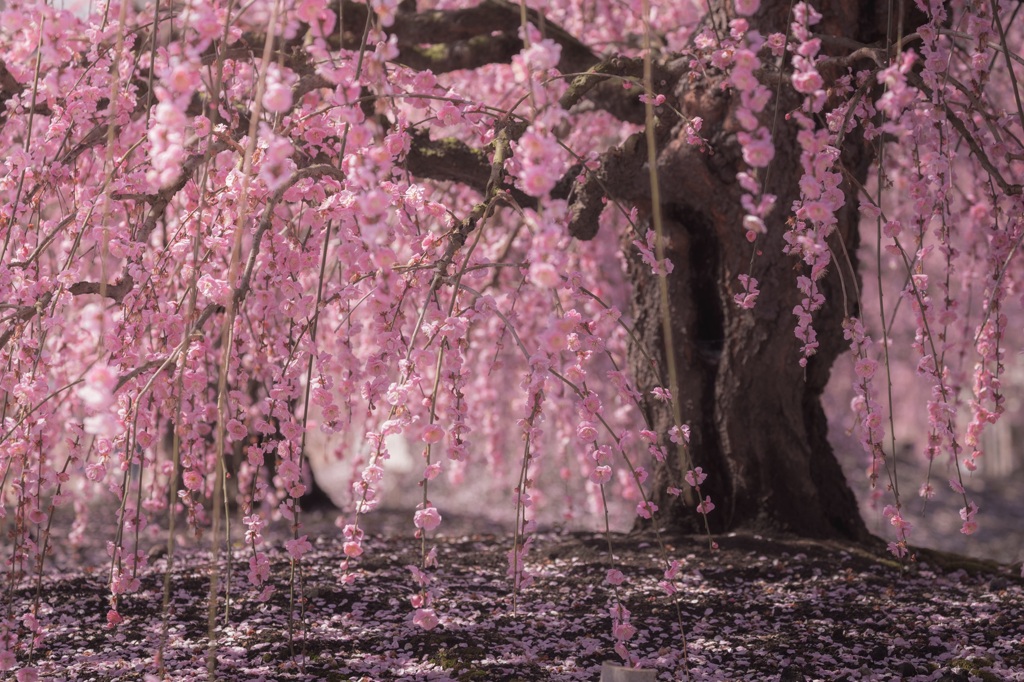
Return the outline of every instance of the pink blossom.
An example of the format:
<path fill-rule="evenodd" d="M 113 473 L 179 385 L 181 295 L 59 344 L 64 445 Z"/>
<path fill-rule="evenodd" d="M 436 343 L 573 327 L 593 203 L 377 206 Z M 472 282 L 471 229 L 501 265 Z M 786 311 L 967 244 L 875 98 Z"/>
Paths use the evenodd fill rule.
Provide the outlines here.
<path fill-rule="evenodd" d="M 869 358 L 859 358 L 855 364 L 855 371 L 858 377 L 865 380 L 870 379 L 876 372 L 878 365 L 877 361 Z"/>
<path fill-rule="evenodd" d="M 978 524 L 975 519 L 979 507 L 972 501 L 965 507 L 961 508 L 959 513 L 961 518 L 964 522 L 961 528 L 961 533 L 967 535 L 973 534 L 978 528 Z"/>
<path fill-rule="evenodd" d="M 622 585 L 626 580 L 625 576 L 619 569 L 609 569 L 606 574 L 606 582 L 612 585 Z"/>
<path fill-rule="evenodd" d="M 562 278 L 557 269 L 552 263 L 534 263 L 530 265 L 529 275 L 530 279 L 535 285 L 545 288 L 555 288 L 562 284 Z"/>
<path fill-rule="evenodd" d="M 689 443 L 690 437 L 690 426 L 683 424 L 685 425 L 680 425 L 672 426 L 669 430 L 669 437 L 671 442 L 677 444 L 682 444 Z"/>
<path fill-rule="evenodd" d="M 598 438 L 598 432 L 595 423 L 590 421 L 583 421 L 579 423 L 576 431 L 578 440 L 585 443 L 593 442 Z"/>
<path fill-rule="evenodd" d="M 146 134 L 150 144 L 151 169 L 148 174 L 149 179 L 158 187 L 165 187 L 178 177 L 184 156 L 185 131 L 187 119 L 181 108 L 174 102 L 162 101 L 154 108 L 153 123 Z"/>
<path fill-rule="evenodd" d="M 308 536 L 304 535 L 298 538 L 285 541 L 285 545 L 286 551 L 293 560 L 299 560 L 303 555 L 312 550 L 312 544 L 307 540 Z"/>
<path fill-rule="evenodd" d="M 906 542 L 902 541 L 890 542 L 887 544 L 887 548 L 890 553 L 899 558 L 905 558 L 908 554 Z"/>
<path fill-rule="evenodd" d="M 514 145 L 515 157 L 521 166 L 521 170 L 518 175 L 521 188 L 529 195 L 539 197 L 547 195 L 554 187 L 559 178 L 556 168 L 561 162 L 563 152 L 553 137 L 542 130 L 531 126 Z"/>
<path fill-rule="evenodd" d="M 793 73 L 792 79 L 794 88 L 797 92 L 806 93 L 813 93 L 821 89 L 824 83 L 823 78 L 815 71 L 810 70 L 806 71 Z"/>
<path fill-rule="evenodd" d="M 743 227 L 748 233 L 748 240 L 752 241 L 749 237 L 749 233 L 754 233 L 755 237 L 760 234 L 765 234 L 767 231 L 764 221 L 758 216 L 748 214 L 744 216 L 743 223 Z"/>
<path fill-rule="evenodd" d="M 657 236 L 655 230 L 647 230 L 644 242 L 638 239 L 631 242 L 637 249 L 643 261 L 651 266 L 653 272 L 659 276 L 663 276 L 672 273 L 674 269 L 674 263 L 668 258 L 659 261 L 656 256 L 657 249 L 656 242 Z"/>
<path fill-rule="evenodd" d="M 724 48 L 713 51 L 710 62 L 715 68 L 723 70 L 727 69 L 732 62 L 734 51 L 732 48 Z"/>
<path fill-rule="evenodd" d="M 439 620 L 433 609 L 423 609 L 421 608 L 416 611 L 413 617 L 413 623 L 424 630 L 431 630 L 439 624 Z"/>
<path fill-rule="evenodd" d="M 183 474 L 183 481 L 186 489 L 192 491 L 200 490 L 203 486 L 203 475 L 194 469 L 188 469 Z"/>
<path fill-rule="evenodd" d="M 284 113 L 288 111 L 292 104 L 292 95 L 291 88 L 283 83 L 276 82 L 268 84 L 264 93 L 263 102 L 263 106 L 269 111 L 273 113 Z"/>
<path fill-rule="evenodd" d="M 834 215 L 832 211 L 824 202 L 818 201 L 812 201 L 804 204 L 802 211 L 803 215 L 808 219 L 818 223 L 834 222 Z"/>
<path fill-rule="evenodd" d="M 444 429 L 439 425 L 435 423 L 431 423 L 424 427 L 423 431 L 421 434 L 421 439 L 424 443 L 433 444 L 440 442 L 443 438 L 445 434 Z"/>
<path fill-rule="evenodd" d="M 416 511 L 414 515 L 414 525 L 418 528 L 422 529 L 426 531 L 431 531 L 438 527 L 442 521 L 442 517 L 435 507 L 431 506 Z"/>
<path fill-rule="evenodd" d="M 671 402 L 672 398 L 671 392 L 667 389 L 662 387 L 656 387 L 651 390 L 652 395 L 658 400 L 666 403 Z"/>
<path fill-rule="evenodd" d="M 300 0 L 296 4 L 295 9 L 296 17 L 307 24 L 311 24 L 320 17 L 322 12 L 326 9 L 326 3 L 322 0 Z"/>
<path fill-rule="evenodd" d="M 802 27 L 815 25 L 821 21 L 822 15 L 810 4 L 800 1 L 793 6 L 794 27 L 798 26 Z"/>
<path fill-rule="evenodd" d="M 2 343 L 3 465 L 9 469 L 0 516 L 18 510 L 7 574 L 38 561 L 38 527 L 51 521 L 49 503 L 75 502 L 74 543 L 86 533 L 85 510 L 123 509 L 126 537 L 155 529 L 152 516 L 181 510 L 191 533 L 209 527 L 217 429 L 224 428 L 242 458 L 227 487 L 241 516 L 252 590 L 265 600 L 274 588 L 264 533 L 270 515 L 297 522 L 296 498 L 304 489 L 305 414 L 339 445 L 307 447 L 336 473 L 357 515 L 388 499 L 384 467 L 406 470 L 435 496 L 461 486 L 468 498 L 500 472 L 523 465 L 525 480 L 515 492 L 528 544 L 541 504 L 564 500 L 563 515 L 581 517 L 604 501 L 648 517 L 647 471 L 687 438 L 682 418 L 647 429 L 639 407 L 687 407 L 688 395 L 650 388 L 653 369 L 634 351 L 658 333 L 631 309 L 629 277 L 665 276 L 697 254 L 687 229 L 658 237 L 645 210 L 611 201 L 639 195 L 628 186 L 600 188 L 608 200 L 595 239 L 574 241 L 568 232 L 590 185 L 619 181 L 623 158 L 644 160 L 627 139 L 641 128 L 619 121 L 599 89 L 568 110 L 560 104 L 574 76 L 558 76 L 565 41 L 533 21 L 520 28 L 522 49 L 509 61 L 437 75 L 406 66 L 405 21 L 417 19 L 399 0 L 368 0 L 371 29 L 361 53 L 336 34 L 337 8 L 326 0 L 297 0 L 280 6 L 278 36 L 287 53 L 263 62 L 255 38 L 268 29 L 274 3 L 258 2 L 239 14 L 204 0 L 184 3 L 186 30 L 152 44 L 153 12 L 127 5 L 126 24 L 60 11 L 45 3 L 13 3 L 3 15 L 6 113 L 0 135 Z M 918 37 L 883 65 L 824 70 L 825 59 L 842 64 L 853 48 L 822 43 L 814 1 L 795 4 L 789 26 L 764 37 L 759 0 L 734 0 L 727 27 L 699 21 L 694 3 L 655 3 L 649 22 L 663 29 L 662 53 L 686 54 L 656 93 L 628 74 L 625 99 L 667 108 L 674 92 L 700 93 L 732 98 L 733 117 L 701 136 L 703 119 L 683 117 L 661 161 L 677 153 L 709 167 L 665 191 L 685 194 L 710 178 L 735 189 L 710 208 L 733 221 L 724 234 L 742 254 L 716 269 L 737 309 L 726 311 L 729 333 L 754 334 L 785 300 L 801 364 L 833 341 L 825 312 L 866 315 L 842 325 L 852 353 L 849 403 L 874 485 L 885 462 L 888 391 L 920 379 L 931 396 L 896 401 L 899 434 L 919 437 L 927 458 L 977 469 L 987 426 L 1013 415 L 1021 234 L 1019 126 L 988 3 L 932 3 L 933 21 L 912 28 Z M 646 18 L 598 11 L 587 21 L 572 7 L 532 2 L 606 59 L 640 54 L 629 38 Z M 860 201 L 864 237 L 881 225 L 880 272 L 861 272 L 834 227 L 848 199 Z M 16 669 L 48 624 L 12 611 L 0 637 L 0 668 Z M 110 592 L 123 595 L 138 588 L 132 574 L 145 563 L 126 543 L 111 550 Z M 354 581 L 365 538 L 357 520 L 343 528 L 342 582 Z M 799 173 L 799 197 L 772 197 L 775 145 Z M 887 161 L 883 178 L 862 189 L 863 175 L 839 162 L 866 150 Z M 420 164 L 424 147 L 440 153 L 465 147 L 472 169 Z M 891 550 L 906 556 L 909 522 L 895 498 L 885 517 L 896 533 Z M 864 326 L 882 330 L 893 384 L 879 378 L 879 355 Z M 420 538 L 442 521 L 433 504 L 423 504 L 413 518 Z M 413 447 L 444 443 L 445 458 L 407 459 L 400 435 Z M 308 558 L 312 543 L 304 536 L 283 544 L 292 559 Z M 773 105 L 779 68 L 798 98 Z M 705 471 L 690 464 L 679 472 L 690 487 L 707 485 Z M 616 612 L 616 648 L 625 659 L 628 618 Z M 977 506 L 964 499 L 961 533 L 975 532 Z M 692 497 L 681 481 L 656 480 L 671 497 Z M 508 441 L 528 440 L 524 461 L 509 461 Z M 738 140 L 744 168 L 733 167 L 724 135 Z M 228 55 L 216 94 L 210 55 Z M 197 104 L 220 101 L 216 127 Z M 420 9 L 445 12 L 461 3 L 435 0 Z M 174 436 L 180 446 L 177 464 L 161 442 Z M 172 510 L 165 502 L 178 474 L 183 480 Z M 702 489 L 694 502 L 704 514 L 715 508 Z M 509 563 L 520 581 L 525 546 Z M 920 435 L 907 409 L 922 404 Z M 732 353 L 722 363 L 743 364 L 759 359 Z M 432 604 L 425 588 L 415 598 L 416 610 Z M 417 582 L 437 554 L 423 555 Z M 451 486 L 431 485 L 444 468 Z M 763 311 L 757 275 L 767 279 Z M 922 496 L 942 492 L 926 481 Z M 896 319 L 879 320 L 879 304 Z M 956 472 L 950 487 L 965 494 Z"/>
<path fill-rule="evenodd" d="M 703 514 L 708 514 L 715 509 L 715 506 L 711 500 L 710 496 L 706 496 L 704 501 L 698 504 L 696 508 L 696 512 Z"/>
<path fill-rule="evenodd" d="M 290 140 L 265 131 L 264 138 L 268 142 L 260 164 L 258 176 L 266 185 L 269 190 L 273 191 L 285 183 L 294 172 L 296 168 L 295 164 L 291 157 L 294 152 L 294 146 Z"/>
<path fill-rule="evenodd" d="M 684 129 L 687 144 L 694 145 L 700 147 L 704 146 L 704 140 L 700 137 L 699 133 L 702 127 L 703 119 L 697 116 L 690 118 Z"/>
<path fill-rule="evenodd" d="M 586 411 L 588 414 L 595 415 L 600 413 L 602 409 L 601 399 L 596 393 L 590 392 L 583 400 L 581 409 Z"/>
<path fill-rule="evenodd" d="M 103 462 L 90 462 L 86 467 L 86 478 L 91 481 L 95 482 L 102 481 L 107 472 L 106 467 Z"/>
<path fill-rule="evenodd" d="M 645 519 L 651 519 L 654 513 L 656 513 L 658 509 L 657 505 L 650 501 L 641 502 L 637 505 L 636 510 L 637 515 Z"/>
<path fill-rule="evenodd" d="M 643 103 L 650 103 L 655 106 L 660 106 L 665 102 L 666 98 L 664 94 L 658 94 L 657 96 L 653 96 L 645 94 L 641 94 L 638 99 Z"/>
<path fill-rule="evenodd" d="M 383 479 L 384 473 L 384 469 L 380 466 L 376 464 L 369 464 L 363 471 L 360 478 L 366 483 L 371 485 L 378 483 Z"/>
<path fill-rule="evenodd" d="M 84 375 L 84 382 L 76 388 L 77 395 L 86 405 L 95 410 L 103 410 L 110 406 L 114 400 L 113 392 L 118 379 L 117 371 L 105 364 L 96 364 Z"/>
<path fill-rule="evenodd" d="M 618 641 L 627 641 L 633 638 L 637 632 L 636 627 L 627 622 L 623 622 L 613 625 L 612 632 L 614 638 Z"/>
<path fill-rule="evenodd" d="M 117 595 L 121 594 L 134 593 L 139 589 L 141 582 L 138 578 L 133 578 L 130 572 L 123 572 L 116 568 L 112 572 L 110 588 L 112 594 Z"/>
<path fill-rule="evenodd" d="M 754 137 L 750 134 L 740 132 L 738 137 L 743 147 L 742 151 L 744 162 L 753 167 L 758 168 L 767 167 L 774 157 L 775 149 L 770 137 L 765 133 L 758 137 Z"/>
<path fill-rule="evenodd" d="M 36 667 L 30 667 L 32 666 L 23 668 L 16 673 L 16 678 L 17 682 L 35 682 L 39 679 L 38 675 L 38 671 Z"/>
<path fill-rule="evenodd" d="M 707 474 L 699 466 L 686 472 L 685 478 L 686 482 L 692 487 L 696 487 L 703 483 L 707 479 Z"/>
<path fill-rule="evenodd" d="M 228 421 L 226 429 L 233 440 L 238 441 L 244 440 L 248 434 L 248 431 L 242 423 L 236 419 L 232 419 Z"/>
<path fill-rule="evenodd" d="M 525 82 L 530 72 L 545 72 L 556 67 L 560 60 L 562 46 L 551 39 L 540 39 L 539 34 L 530 39 L 530 46 L 513 58 L 513 74 L 518 82 Z"/>
<path fill-rule="evenodd" d="M 611 479 L 612 471 L 611 466 L 603 465 L 596 467 L 590 476 L 590 480 L 596 484 L 603 484 L 608 483 Z"/>
<path fill-rule="evenodd" d="M 890 524 L 896 528 L 902 533 L 910 532 L 912 524 L 904 518 L 901 513 L 898 512 L 891 515 L 889 519 Z"/>
<path fill-rule="evenodd" d="M 760 293 L 757 279 L 749 276 L 740 274 L 738 279 L 743 287 L 744 293 L 735 295 L 733 300 L 741 309 L 752 309 L 756 304 L 757 299 Z"/>
<path fill-rule="evenodd" d="M 226 303 L 231 290 L 226 281 L 213 278 L 209 273 L 204 273 L 197 282 L 197 289 L 202 296 L 211 302 L 222 305 Z"/>
<path fill-rule="evenodd" d="M 441 123 L 447 126 L 453 126 L 458 124 L 462 119 L 462 114 L 452 101 L 446 101 L 441 106 L 437 113 L 437 117 Z"/>
<path fill-rule="evenodd" d="M 524 168 L 519 175 L 520 184 L 524 192 L 529 195 L 536 197 L 542 197 L 548 194 L 555 186 L 557 179 L 548 169 L 538 165 L 531 165 Z"/>

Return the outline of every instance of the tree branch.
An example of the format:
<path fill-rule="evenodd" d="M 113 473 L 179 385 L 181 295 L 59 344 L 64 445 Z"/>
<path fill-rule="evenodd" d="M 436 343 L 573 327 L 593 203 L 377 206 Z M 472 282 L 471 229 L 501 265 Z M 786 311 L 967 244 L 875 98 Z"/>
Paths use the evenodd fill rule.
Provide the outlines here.
<path fill-rule="evenodd" d="M 487 192 L 494 170 L 486 152 L 481 149 L 472 148 L 456 138 L 446 138 L 439 140 L 431 140 L 427 132 L 414 132 L 405 164 L 407 169 L 413 176 L 440 181 L 460 182 L 483 194 Z M 524 207 L 536 207 L 538 200 L 513 187 L 507 188 L 515 202 Z M 514 134 L 510 139 L 518 139 L 519 134 Z"/>
<path fill-rule="evenodd" d="M 124 273 L 121 279 L 115 284 L 107 284 L 95 282 L 83 281 L 73 284 L 69 287 L 69 291 L 72 295 L 77 296 L 93 294 L 102 294 L 120 304 L 124 297 L 134 287 L 134 279 L 128 273 Z"/>
<path fill-rule="evenodd" d="M 957 115 L 944 101 L 942 107 L 950 124 L 960 133 L 963 139 L 968 145 L 984 169 L 989 173 L 993 180 L 1007 196 L 1012 196 L 1020 195 L 1024 189 L 1021 184 L 1011 184 L 1007 182 L 999 171 L 993 164 L 961 119 Z M 908 80 L 916 87 L 926 94 L 933 101 L 935 95 L 918 74 L 912 72 L 907 74 Z"/>
<path fill-rule="evenodd" d="M 436 73 L 475 68 L 488 63 L 505 63 L 524 48 L 518 33 L 520 22 L 520 5 L 500 0 L 485 0 L 476 7 L 456 10 L 436 10 L 421 12 L 399 12 L 388 32 L 398 37 L 399 62 L 416 69 L 430 69 Z M 584 71 L 599 61 L 591 49 L 565 30 L 549 21 L 537 10 L 527 8 L 527 20 L 562 47 L 560 70 L 570 73 Z M 343 0 L 344 32 L 354 37 L 360 36 L 367 17 L 367 5 L 349 0 Z"/>
<path fill-rule="evenodd" d="M 614 57 L 595 65 L 585 72 L 578 75 L 571 81 L 569 87 L 558 101 L 563 109 L 568 110 L 581 104 L 584 100 L 588 100 L 591 106 L 608 112 L 620 120 L 643 125 L 645 116 L 643 103 L 638 99 L 643 90 L 624 88 L 624 81 L 639 81 L 643 74 L 643 60 L 636 58 Z M 663 93 L 671 93 L 679 77 L 680 71 L 658 63 L 653 79 Z"/>
<path fill-rule="evenodd" d="M 345 183 L 345 174 L 340 170 L 328 164 L 319 164 L 297 170 L 288 180 L 274 191 L 267 199 L 261 219 L 255 232 L 244 272 L 239 285 L 235 292 L 236 309 L 240 308 L 240 304 L 245 298 L 249 290 L 253 273 L 260 248 L 262 237 L 271 226 L 274 210 L 283 197 L 286 191 L 303 179 L 314 178 L 320 176 L 330 176 L 340 183 Z"/>
<path fill-rule="evenodd" d="M 460 182 L 482 193 L 486 190 L 487 179 L 490 173 L 490 166 L 487 155 L 483 150 L 472 148 L 456 138 L 446 138 L 438 140 L 431 140 L 428 132 L 414 132 L 411 136 L 411 145 L 405 160 L 406 169 L 415 176 L 429 178 L 435 180 Z"/>

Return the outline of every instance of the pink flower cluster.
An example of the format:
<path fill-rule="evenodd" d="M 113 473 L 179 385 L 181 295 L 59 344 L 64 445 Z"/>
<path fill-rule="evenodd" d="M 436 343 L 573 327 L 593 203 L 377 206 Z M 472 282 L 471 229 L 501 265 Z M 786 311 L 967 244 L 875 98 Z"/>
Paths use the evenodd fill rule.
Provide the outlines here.
<path fill-rule="evenodd" d="M 736 110 L 736 118 L 741 128 L 736 137 L 741 149 L 742 157 L 750 170 L 738 173 L 737 179 L 742 189 L 741 204 L 746 212 L 741 225 L 747 240 L 753 244 L 768 231 L 768 221 L 777 201 L 775 195 L 762 191 L 765 170 L 775 157 L 775 148 L 770 129 L 764 122 L 766 109 L 773 99 L 772 91 L 759 81 L 755 73 L 763 68 L 761 55 L 769 50 L 773 56 L 779 57 L 771 36 L 768 40 L 758 30 L 751 30 L 746 17 L 757 11 L 760 2 L 739 2 L 735 8 L 741 17 L 730 21 L 728 36 L 723 38 L 718 51 L 731 57 L 715 66 L 728 69 L 730 85 L 739 93 L 740 103 Z M 734 302 L 741 308 L 750 309 L 755 306 L 760 292 L 757 279 L 748 273 L 740 273 L 738 277 L 742 290 L 734 296 Z"/>

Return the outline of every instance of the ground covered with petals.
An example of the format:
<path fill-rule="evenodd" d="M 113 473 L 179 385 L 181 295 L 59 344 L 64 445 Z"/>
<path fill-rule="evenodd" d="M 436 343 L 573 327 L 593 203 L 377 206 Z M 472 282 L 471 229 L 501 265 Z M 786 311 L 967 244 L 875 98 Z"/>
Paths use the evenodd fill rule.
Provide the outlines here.
<path fill-rule="evenodd" d="M 535 582 L 514 597 L 506 576 L 510 536 L 477 534 L 437 539 L 436 607 L 441 623 L 428 632 L 412 624 L 408 598 L 414 589 L 407 566 L 419 564 L 420 541 L 407 537 L 372 538 L 350 584 L 343 581 L 341 538 L 325 534 L 302 560 L 303 577 L 292 602 L 287 584 L 289 561 L 284 551 L 273 555 L 273 570 L 282 587 L 263 604 L 245 586 L 246 559 L 240 554 L 235 561 L 229 622 L 218 631 L 216 680 L 496 680 L 598 680 L 601 662 L 614 659 L 609 608 L 618 594 L 640 630 L 629 644 L 643 667 L 657 669 L 661 680 L 702 680 L 1024 680 L 1024 585 L 1019 568 L 924 552 L 916 563 L 902 568 L 885 555 L 843 545 L 742 535 L 717 538 L 721 549 L 711 552 L 704 538 L 665 538 L 673 557 L 686 559 L 676 584 L 689 653 L 685 662 L 675 606 L 657 585 L 664 575 L 653 534 L 612 535 L 615 564 L 608 562 L 608 538 L 598 533 L 540 535 L 526 562 Z M 122 598 L 119 610 L 125 621 L 111 628 L 107 623 L 108 591 L 103 570 L 53 573 L 42 580 L 38 613 L 46 634 L 30 657 L 40 679 L 142 680 L 158 671 L 165 557 L 142 574 L 140 591 Z M 206 678 L 209 554 L 187 550 L 176 556 L 171 577 L 171 608 L 163 657 L 167 680 Z M 34 578 L 14 591 L 13 613 L 25 612 L 37 593 Z M 605 574 L 614 566 L 628 577 L 618 588 L 606 583 Z M 19 665 L 29 664 L 28 652 L 20 652 Z"/>

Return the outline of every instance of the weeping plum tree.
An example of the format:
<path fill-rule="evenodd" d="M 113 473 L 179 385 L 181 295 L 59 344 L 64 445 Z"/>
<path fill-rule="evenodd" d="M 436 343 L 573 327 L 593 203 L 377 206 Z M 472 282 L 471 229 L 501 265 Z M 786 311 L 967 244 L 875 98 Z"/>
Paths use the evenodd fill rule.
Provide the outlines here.
<path fill-rule="evenodd" d="M 310 549 L 297 506 L 310 485 L 304 455 L 311 430 L 343 435 L 337 458 L 353 474 L 342 505 L 345 566 L 355 565 L 364 549 L 361 516 L 378 505 L 395 435 L 414 443 L 423 464 L 415 531 L 426 538 L 444 522 L 436 478 L 471 486 L 486 472 L 508 492 L 517 527 L 509 574 L 521 585 L 544 471 L 565 479 L 567 510 L 598 512 L 613 495 L 630 501 L 639 516 L 682 529 L 763 528 L 819 537 L 868 538 L 829 443 L 820 398 L 838 354 L 855 354 L 854 409 L 872 480 L 887 487 L 892 552 L 905 556 L 910 525 L 894 467 L 892 362 L 911 362 L 929 392 L 927 457 L 950 467 L 966 534 L 978 526 L 966 476 L 982 458 L 980 433 L 1001 415 L 1008 310 L 1019 297 L 1022 145 L 1018 4 L 993 2 L 634 2 L 466 3 L 160 0 L 144 4 L 81 4 L 73 11 L 19 1 L 6 2 L 0 25 L 0 284 L 0 511 L 7 576 L 43 570 L 55 515 L 73 508 L 72 544 L 87 533 L 96 499 L 119 503 L 110 566 L 112 626 L 119 622 L 118 599 L 136 589 L 157 520 L 182 523 L 225 547 L 224 513 L 241 513 L 248 583 L 265 598 L 275 589 L 262 530 L 271 519 L 291 520 L 293 563 Z M 861 258 L 902 272 L 901 285 L 862 296 Z M 414 622 L 434 627 L 425 542 Z M 7 609 L 0 650 L 14 652 L 27 626 Z M 895 317 L 913 331 L 905 348 L 890 343 Z"/>

